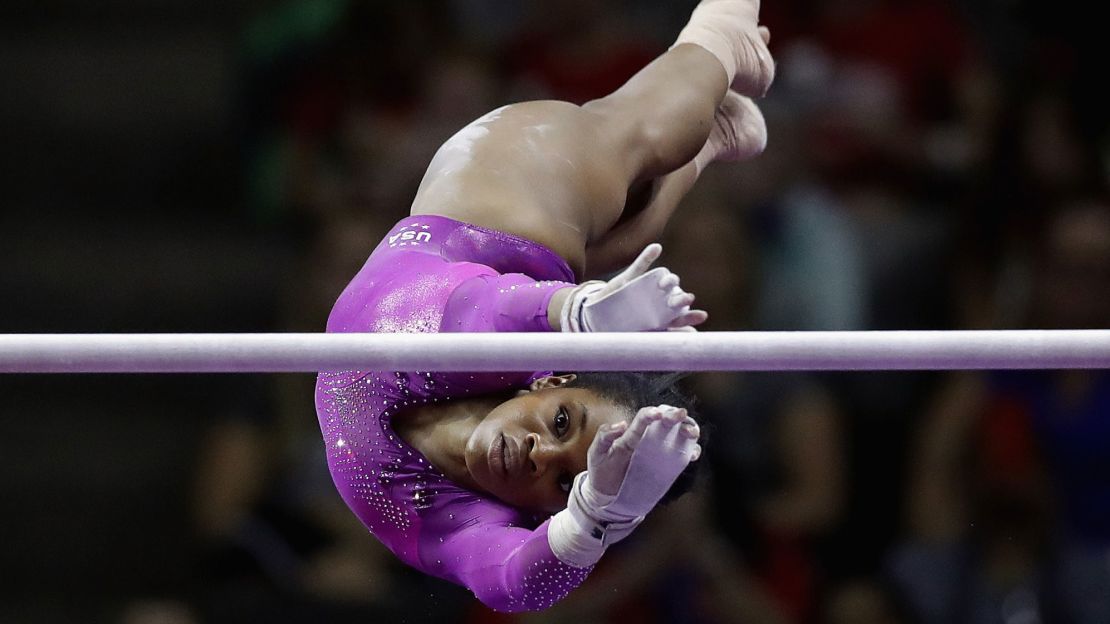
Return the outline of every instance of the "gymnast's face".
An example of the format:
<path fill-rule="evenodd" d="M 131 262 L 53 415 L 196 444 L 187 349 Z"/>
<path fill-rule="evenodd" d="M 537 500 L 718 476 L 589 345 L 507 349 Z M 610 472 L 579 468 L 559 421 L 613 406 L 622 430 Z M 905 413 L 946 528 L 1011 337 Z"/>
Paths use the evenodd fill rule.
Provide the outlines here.
<path fill-rule="evenodd" d="M 466 444 L 465 463 L 470 475 L 481 489 L 514 506 L 539 512 L 554 513 L 565 508 L 572 479 L 587 468 L 587 452 L 600 425 L 631 419 L 633 412 L 589 390 L 572 387 L 573 375 L 537 379 L 530 388 L 496 407 L 478 424 Z"/>

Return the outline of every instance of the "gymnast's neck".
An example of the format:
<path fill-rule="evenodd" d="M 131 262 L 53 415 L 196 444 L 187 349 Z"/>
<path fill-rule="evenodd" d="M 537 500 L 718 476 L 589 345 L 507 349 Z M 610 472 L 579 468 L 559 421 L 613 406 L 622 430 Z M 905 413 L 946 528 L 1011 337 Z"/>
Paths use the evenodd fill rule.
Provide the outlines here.
<path fill-rule="evenodd" d="M 421 405 L 412 406 L 396 413 L 390 421 L 393 429 L 404 441 L 415 448 L 438 470 L 449 479 L 469 489 L 480 489 L 467 470 L 464 455 L 467 442 L 478 425 L 494 408 L 511 398 L 511 394 L 496 394 L 456 400 L 441 404 Z"/>

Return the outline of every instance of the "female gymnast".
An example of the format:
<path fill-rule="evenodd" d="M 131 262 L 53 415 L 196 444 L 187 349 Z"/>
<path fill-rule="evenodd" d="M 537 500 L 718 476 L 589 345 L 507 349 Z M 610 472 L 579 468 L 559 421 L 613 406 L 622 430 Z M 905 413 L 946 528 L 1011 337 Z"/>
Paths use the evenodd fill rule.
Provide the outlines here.
<path fill-rule="evenodd" d="M 758 25 L 759 0 L 702 0 L 673 47 L 611 95 L 581 106 L 551 100 L 505 106 L 471 123 L 442 146 L 428 168 L 409 214 L 387 234 L 337 301 L 326 326 L 329 332 L 647 331 L 692 329 L 707 318 L 665 268 L 648 269 L 662 251 L 654 240 L 707 163 L 744 158 L 761 152 L 767 139 L 762 116 L 750 98 L 763 96 L 773 79 L 774 64 L 767 48 L 768 32 Z M 508 611 L 547 609 L 581 583 L 609 545 L 627 536 L 698 458 L 700 430 L 667 380 L 643 375 L 523 373 L 445 374 L 423 371 L 344 371 L 319 374 L 316 403 L 331 473 L 341 496 L 370 531 L 408 565 L 465 586 L 490 608 Z M 613 279 L 576 284 L 578 276 L 606 274 L 632 261 Z"/>

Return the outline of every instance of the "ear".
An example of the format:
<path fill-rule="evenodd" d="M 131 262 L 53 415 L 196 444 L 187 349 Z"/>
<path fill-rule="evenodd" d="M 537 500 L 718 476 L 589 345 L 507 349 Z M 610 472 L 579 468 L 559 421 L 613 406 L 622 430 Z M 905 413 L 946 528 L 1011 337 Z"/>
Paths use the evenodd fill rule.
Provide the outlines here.
<path fill-rule="evenodd" d="M 546 389 L 562 387 L 574 381 L 576 377 L 575 373 L 555 376 L 547 376 L 536 379 L 529 386 L 529 391 L 536 391 Z"/>

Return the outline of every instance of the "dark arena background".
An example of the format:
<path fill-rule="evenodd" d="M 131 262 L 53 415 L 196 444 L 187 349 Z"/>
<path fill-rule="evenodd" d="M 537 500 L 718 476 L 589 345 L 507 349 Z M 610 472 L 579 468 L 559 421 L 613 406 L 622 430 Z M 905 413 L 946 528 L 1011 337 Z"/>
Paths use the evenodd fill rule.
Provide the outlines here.
<path fill-rule="evenodd" d="M 385 551 L 342 504 L 328 475 L 308 375 L 0 376 L 0 623 L 200 624 L 210 622 L 554 622 L 918 624 L 1106 624 L 1110 616 L 1110 372 L 706 374 L 688 380 L 713 426 L 697 493 L 655 513 L 566 600 L 543 614 L 491 613 L 464 590 L 410 571 Z M 0 13 L 0 333 L 322 331 L 331 303 L 390 226 L 405 214 L 428 162 L 439 144 L 472 119 L 507 102 L 551 98 L 579 103 L 607 94 L 669 45 L 696 3 L 686 0 L 227 0 L 4 0 Z M 761 106 L 771 131 L 767 152 L 753 162 L 710 168 L 664 238 L 664 260 L 710 314 L 708 330 L 1110 328 L 1110 153 L 1105 36 L 1095 3 L 1018 0 L 763 0 L 779 77 Z"/>

